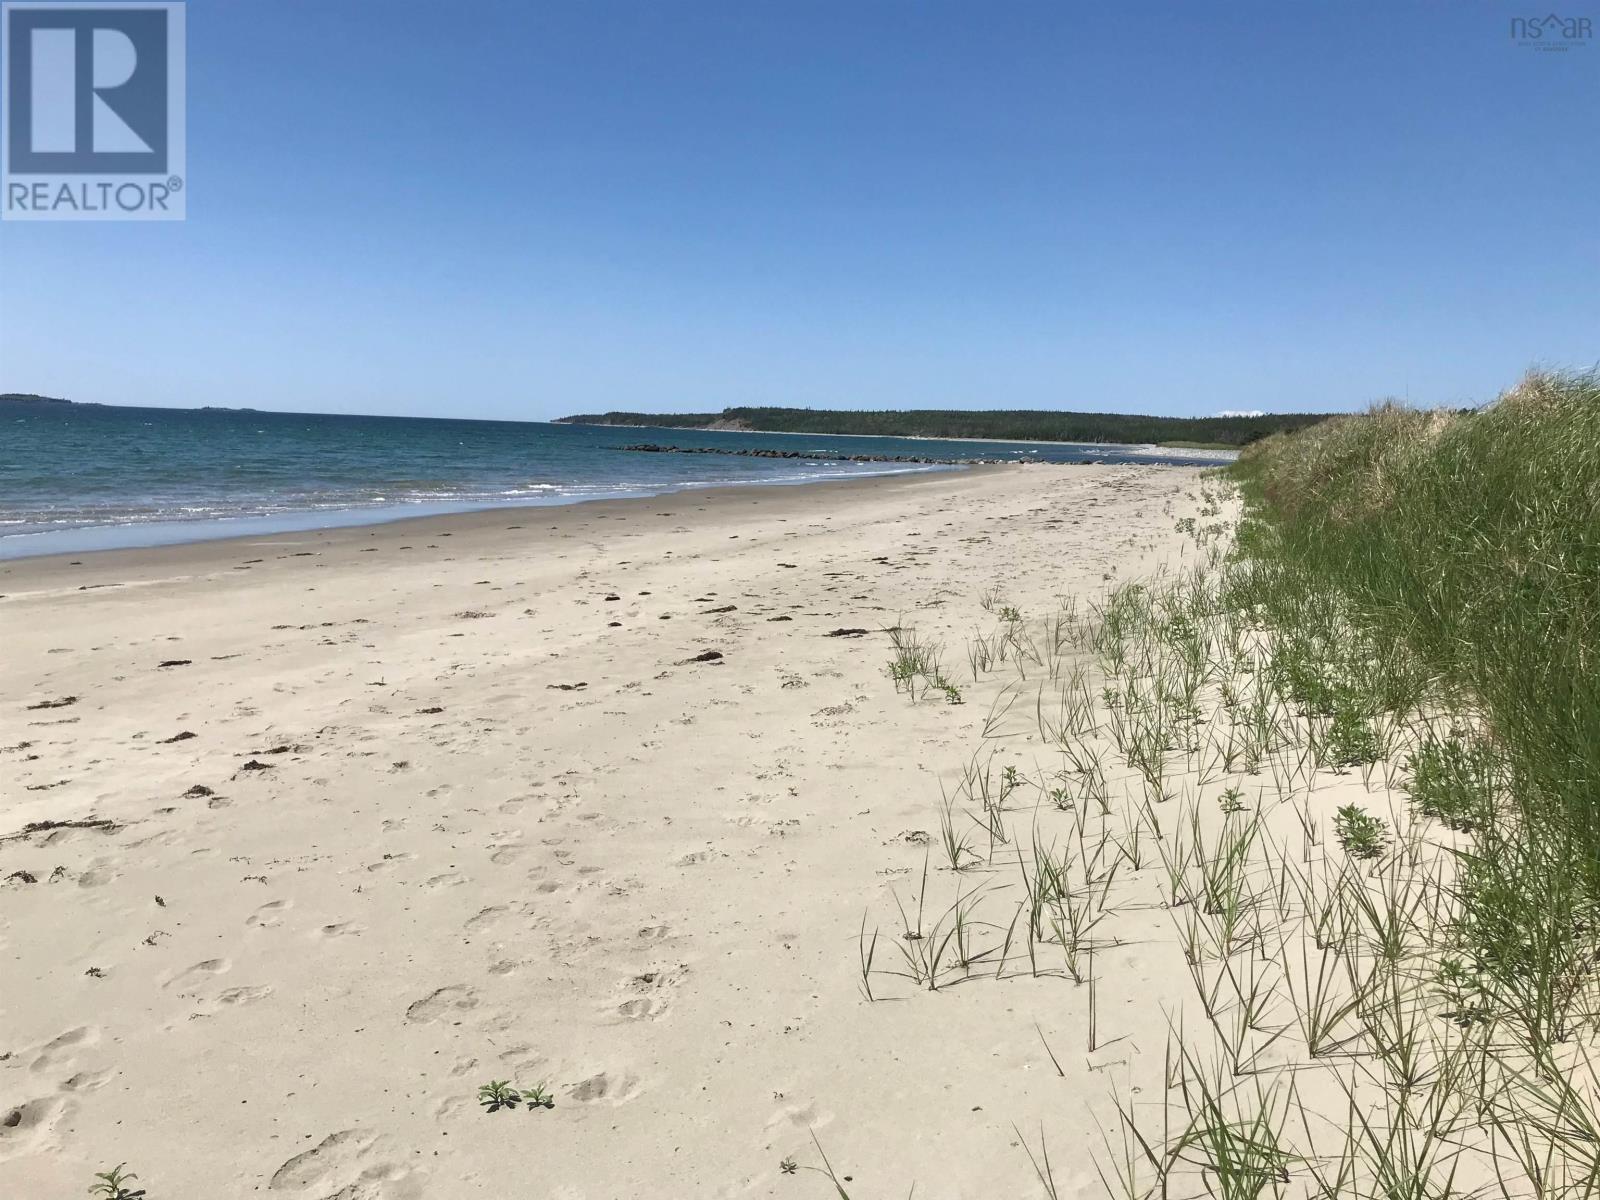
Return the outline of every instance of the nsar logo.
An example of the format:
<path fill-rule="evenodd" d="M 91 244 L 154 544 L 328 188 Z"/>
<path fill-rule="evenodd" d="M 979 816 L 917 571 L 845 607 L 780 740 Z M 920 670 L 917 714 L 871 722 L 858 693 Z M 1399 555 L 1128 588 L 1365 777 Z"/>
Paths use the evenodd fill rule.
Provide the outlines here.
<path fill-rule="evenodd" d="M 1593 36 L 1593 22 L 1588 16 L 1565 17 L 1552 13 L 1541 17 L 1512 18 L 1510 25 L 1510 38 L 1519 45 L 1545 51 L 1566 51 L 1572 48 L 1586 45 Z"/>

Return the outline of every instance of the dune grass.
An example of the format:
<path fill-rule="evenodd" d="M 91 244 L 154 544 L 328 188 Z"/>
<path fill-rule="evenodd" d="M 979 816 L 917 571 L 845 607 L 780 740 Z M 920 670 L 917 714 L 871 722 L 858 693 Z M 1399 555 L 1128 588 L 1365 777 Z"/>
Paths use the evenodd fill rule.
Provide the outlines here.
<path fill-rule="evenodd" d="M 913 904 L 894 894 L 896 955 L 881 956 L 877 926 L 862 919 L 859 970 L 864 999 L 921 997 L 1023 976 L 1062 983 L 1093 1055 L 1099 1043 L 1097 987 L 1113 987 L 1129 915 L 1164 908 L 1173 934 L 1160 949 L 1176 980 L 1165 1064 L 1131 1061 L 1149 1088 L 1137 1104 L 1117 1095 L 1095 1165 L 1106 1193 L 1127 1200 L 1197 1196 L 1435 1200 L 1600 1195 L 1600 1074 L 1590 1062 L 1600 1018 L 1600 381 L 1574 374 L 1534 374 L 1482 411 L 1431 414 L 1387 406 L 1262 443 L 1230 469 L 1201 483 L 1198 512 L 1176 523 L 1195 543 L 1178 571 L 1115 586 L 1096 603 L 1029 619 L 992 588 L 979 603 L 1001 625 L 968 645 L 974 691 L 997 691 L 977 749 L 939 800 L 939 851 L 927 850 Z M 936 691 L 938 651 L 908 632 L 896 640 L 896 685 Z M 1041 1128 L 1037 1153 L 1019 1133 L 1043 1196 L 1059 1194 L 1046 1144 L 1069 1134 Z M 1066 1065 L 1033 1022 L 1054 1078 Z"/>
<path fill-rule="evenodd" d="M 1428 693 L 1460 718 L 1457 727 L 1425 741 L 1409 758 L 1411 794 L 1420 811 L 1470 835 L 1460 884 L 1460 946 L 1492 1004 L 1520 1012 L 1535 1047 L 1571 1035 L 1577 999 L 1600 956 L 1600 388 L 1600 374 L 1533 373 L 1490 405 L 1470 413 L 1422 412 L 1389 405 L 1256 445 L 1233 469 L 1252 507 L 1239 532 L 1239 548 L 1272 583 L 1263 593 L 1268 609 L 1290 594 L 1324 596 L 1365 642 L 1343 687 L 1338 673 L 1314 702 L 1359 723 L 1380 709 L 1405 710 Z M 1342 656 L 1313 645 L 1317 668 Z M 1375 664 L 1388 664 L 1379 678 L 1358 678 Z M 1337 628 L 1336 623 L 1297 623 L 1300 629 Z"/>

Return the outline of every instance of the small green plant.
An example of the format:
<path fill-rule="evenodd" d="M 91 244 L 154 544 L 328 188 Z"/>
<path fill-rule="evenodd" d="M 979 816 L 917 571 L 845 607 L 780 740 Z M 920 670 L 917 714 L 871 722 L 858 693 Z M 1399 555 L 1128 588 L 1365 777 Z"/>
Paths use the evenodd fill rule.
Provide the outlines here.
<path fill-rule="evenodd" d="M 861 979 L 859 987 L 869 1004 L 875 1001 L 871 985 L 871 979 L 878 938 L 878 930 L 874 930 L 869 943 L 866 934 L 866 923 L 867 915 L 864 912 L 858 946 L 858 954 Z"/>
<path fill-rule="evenodd" d="M 543 1083 L 529 1087 L 515 1087 L 508 1081 L 493 1081 L 478 1088 L 478 1101 L 489 1113 L 505 1109 L 515 1109 L 524 1103 L 529 1110 L 554 1108 L 554 1098 Z"/>
<path fill-rule="evenodd" d="M 478 1094 L 478 1102 L 489 1112 L 496 1112 L 503 1108 L 514 1109 L 522 1102 L 522 1093 L 510 1085 L 510 1081 L 492 1081 L 479 1087 Z"/>
<path fill-rule="evenodd" d="M 797 1174 L 798 1168 L 798 1164 L 792 1156 L 784 1158 L 780 1163 L 779 1168 L 781 1173 L 789 1175 Z"/>
<path fill-rule="evenodd" d="M 951 686 L 940 665 L 941 647 L 936 643 L 923 642 L 915 630 L 897 624 L 885 630 L 889 635 L 895 655 L 887 665 L 887 669 L 897 691 L 905 691 L 912 702 L 932 689 L 942 692 L 952 704 L 960 701 L 950 699 Z"/>
<path fill-rule="evenodd" d="M 958 686 L 946 680 L 942 680 L 939 685 L 945 696 L 947 703 L 953 705 L 959 705 L 964 702 L 962 694 Z"/>
<path fill-rule="evenodd" d="M 946 798 L 940 813 L 940 845 L 949 866 L 953 871 L 961 872 L 980 861 L 979 856 L 968 845 L 968 832 L 964 827 L 959 829 L 952 802 Z"/>
<path fill-rule="evenodd" d="M 102 1200 L 139 1200 L 146 1195 L 145 1188 L 134 1189 L 128 1186 L 132 1180 L 138 1178 L 135 1173 L 122 1171 L 125 1164 L 119 1164 L 108 1171 L 96 1173 L 95 1177 L 98 1182 L 88 1189 L 89 1194 Z"/>
<path fill-rule="evenodd" d="M 1339 807 L 1335 816 L 1335 833 L 1341 847 L 1354 858 L 1368 860 L 1378 857 L 1385 849 L 1388 839 L 1383 823 L 1356 804 Z"/>
<path fill-rule="evenodd" d="M 1442 1014 L 1462 1028 L 1489 1021 L 1489 1010 L 1482 998 L 1482 985 L 1476 975 L 1457 958 L 1445 957 L 1440 962 L 1435 975 L 1435 984 L 1448 1005 Z"/>
<path fill-rule="evenodd" d="M 1444 823 L 1451 830 L 1470 833 L 1492 821 L 1494 756 L 1491 747 L 1483 742 L 1467 741 L 1455 734 L 1445 739 L 1429 738 L 1406 762 L 1410 773 L 1409 790 L 1420 814 Z"/>
<path fill-rule="evenodd" d="M 1225 816 L 1243 812 L 1245 808 L 1242 789 L 1236 788 L 1227 788 L 1219 797 L 1219 805 Z"/>
<path fill-rule="evenodd" d="M 1359 765 L 1374 762 L 1381 756 L 1377 737 L 1367 720 L 1353 707 L 1342 705 L 1336 709 L 1323 746 L 1323 759 L 1326 764 L 1338 767 Z"/>

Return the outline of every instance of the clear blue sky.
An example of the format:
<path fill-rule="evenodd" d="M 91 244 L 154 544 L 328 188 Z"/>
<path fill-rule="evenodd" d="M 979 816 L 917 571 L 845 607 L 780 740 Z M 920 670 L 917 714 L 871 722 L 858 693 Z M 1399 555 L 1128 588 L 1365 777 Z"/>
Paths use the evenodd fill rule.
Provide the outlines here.
<path fill-rule="evenodd" d="M 0 387 L 115 403 L 527 418 L 601 409 L 710 410 L 741 403 L 845 407 L 1033 407 L 1199 414 L 1230 408 L 1332 410 L 1407 391 L 1415 403 L 1459 403 L 1489 397 L 1532 364 L 1591 365 L 1600 355 L 1600 40 L 1561 55 L 1518 48 L 1508 36 L 1513 7 L 1491 4 L 812 2 L 196 1 L 188 15 L 188 222 L 0 225 Z M 1600 20 L 1600 4 L 1561 5 Z"/>

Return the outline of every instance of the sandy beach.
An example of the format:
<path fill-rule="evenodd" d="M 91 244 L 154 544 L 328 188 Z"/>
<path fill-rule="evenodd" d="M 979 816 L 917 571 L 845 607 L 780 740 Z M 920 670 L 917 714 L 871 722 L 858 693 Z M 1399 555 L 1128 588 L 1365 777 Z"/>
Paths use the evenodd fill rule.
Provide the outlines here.
<path fill-rule="evenodd" d="M 964 704 L 909 700 L 890 685 L 886 628 L 899 622 L 946 641 L 955 663 L 991 588 L 1039 614 L 1185 555 L 1174 521 L 1196 510 L 1197 471 L 1182 468 L 1033 466 L 805 487 L 737 489 L 5 564 L 0 570 L 6 708 L 0 858 L 0 1196 L 79 1195 L 89 1172 L 127 1161 L 153 1197 L 276 1195 L 362 1200 L 513 1195 L 558 1198 L 829 1195 L 810 1133 L 863 1196 L 987 1197 L 1032 1194 L 1034 1174 L 1013 1130 L 1049 1126 L 1074 1194 L 1095 1184 L 1086 1138 L 1131 1044 L 1083 1053 L 1084 991 L 1059 978 L 1023 978 L 867 1003 L 860 986 L 859 931 L 918 885 L 942 790 L 983 739 L 999 684 L 967 686 Z M 555 1108 L 486 1114 L 474 1093 L 491 1079 L 549 1086 Z M 1102 1028 L 1135 1002 L 1151 957 L 1136 948 L 1119 983 L 1099 996 Z M 1161 1028 L 1159 996 L 1141 995 L 1140 1029 Z"/>
<path fill-rule="evenodd" d="M 1421 4 L 1278 6 L 1265 13 L 1193 6 L 798 4 L 96 4 L 0 4 L 0 1200 L 1600 1200 L 1600 352 L 1595 349 L 1595 138 L 1600 111 L 1593 14 Z"/>

